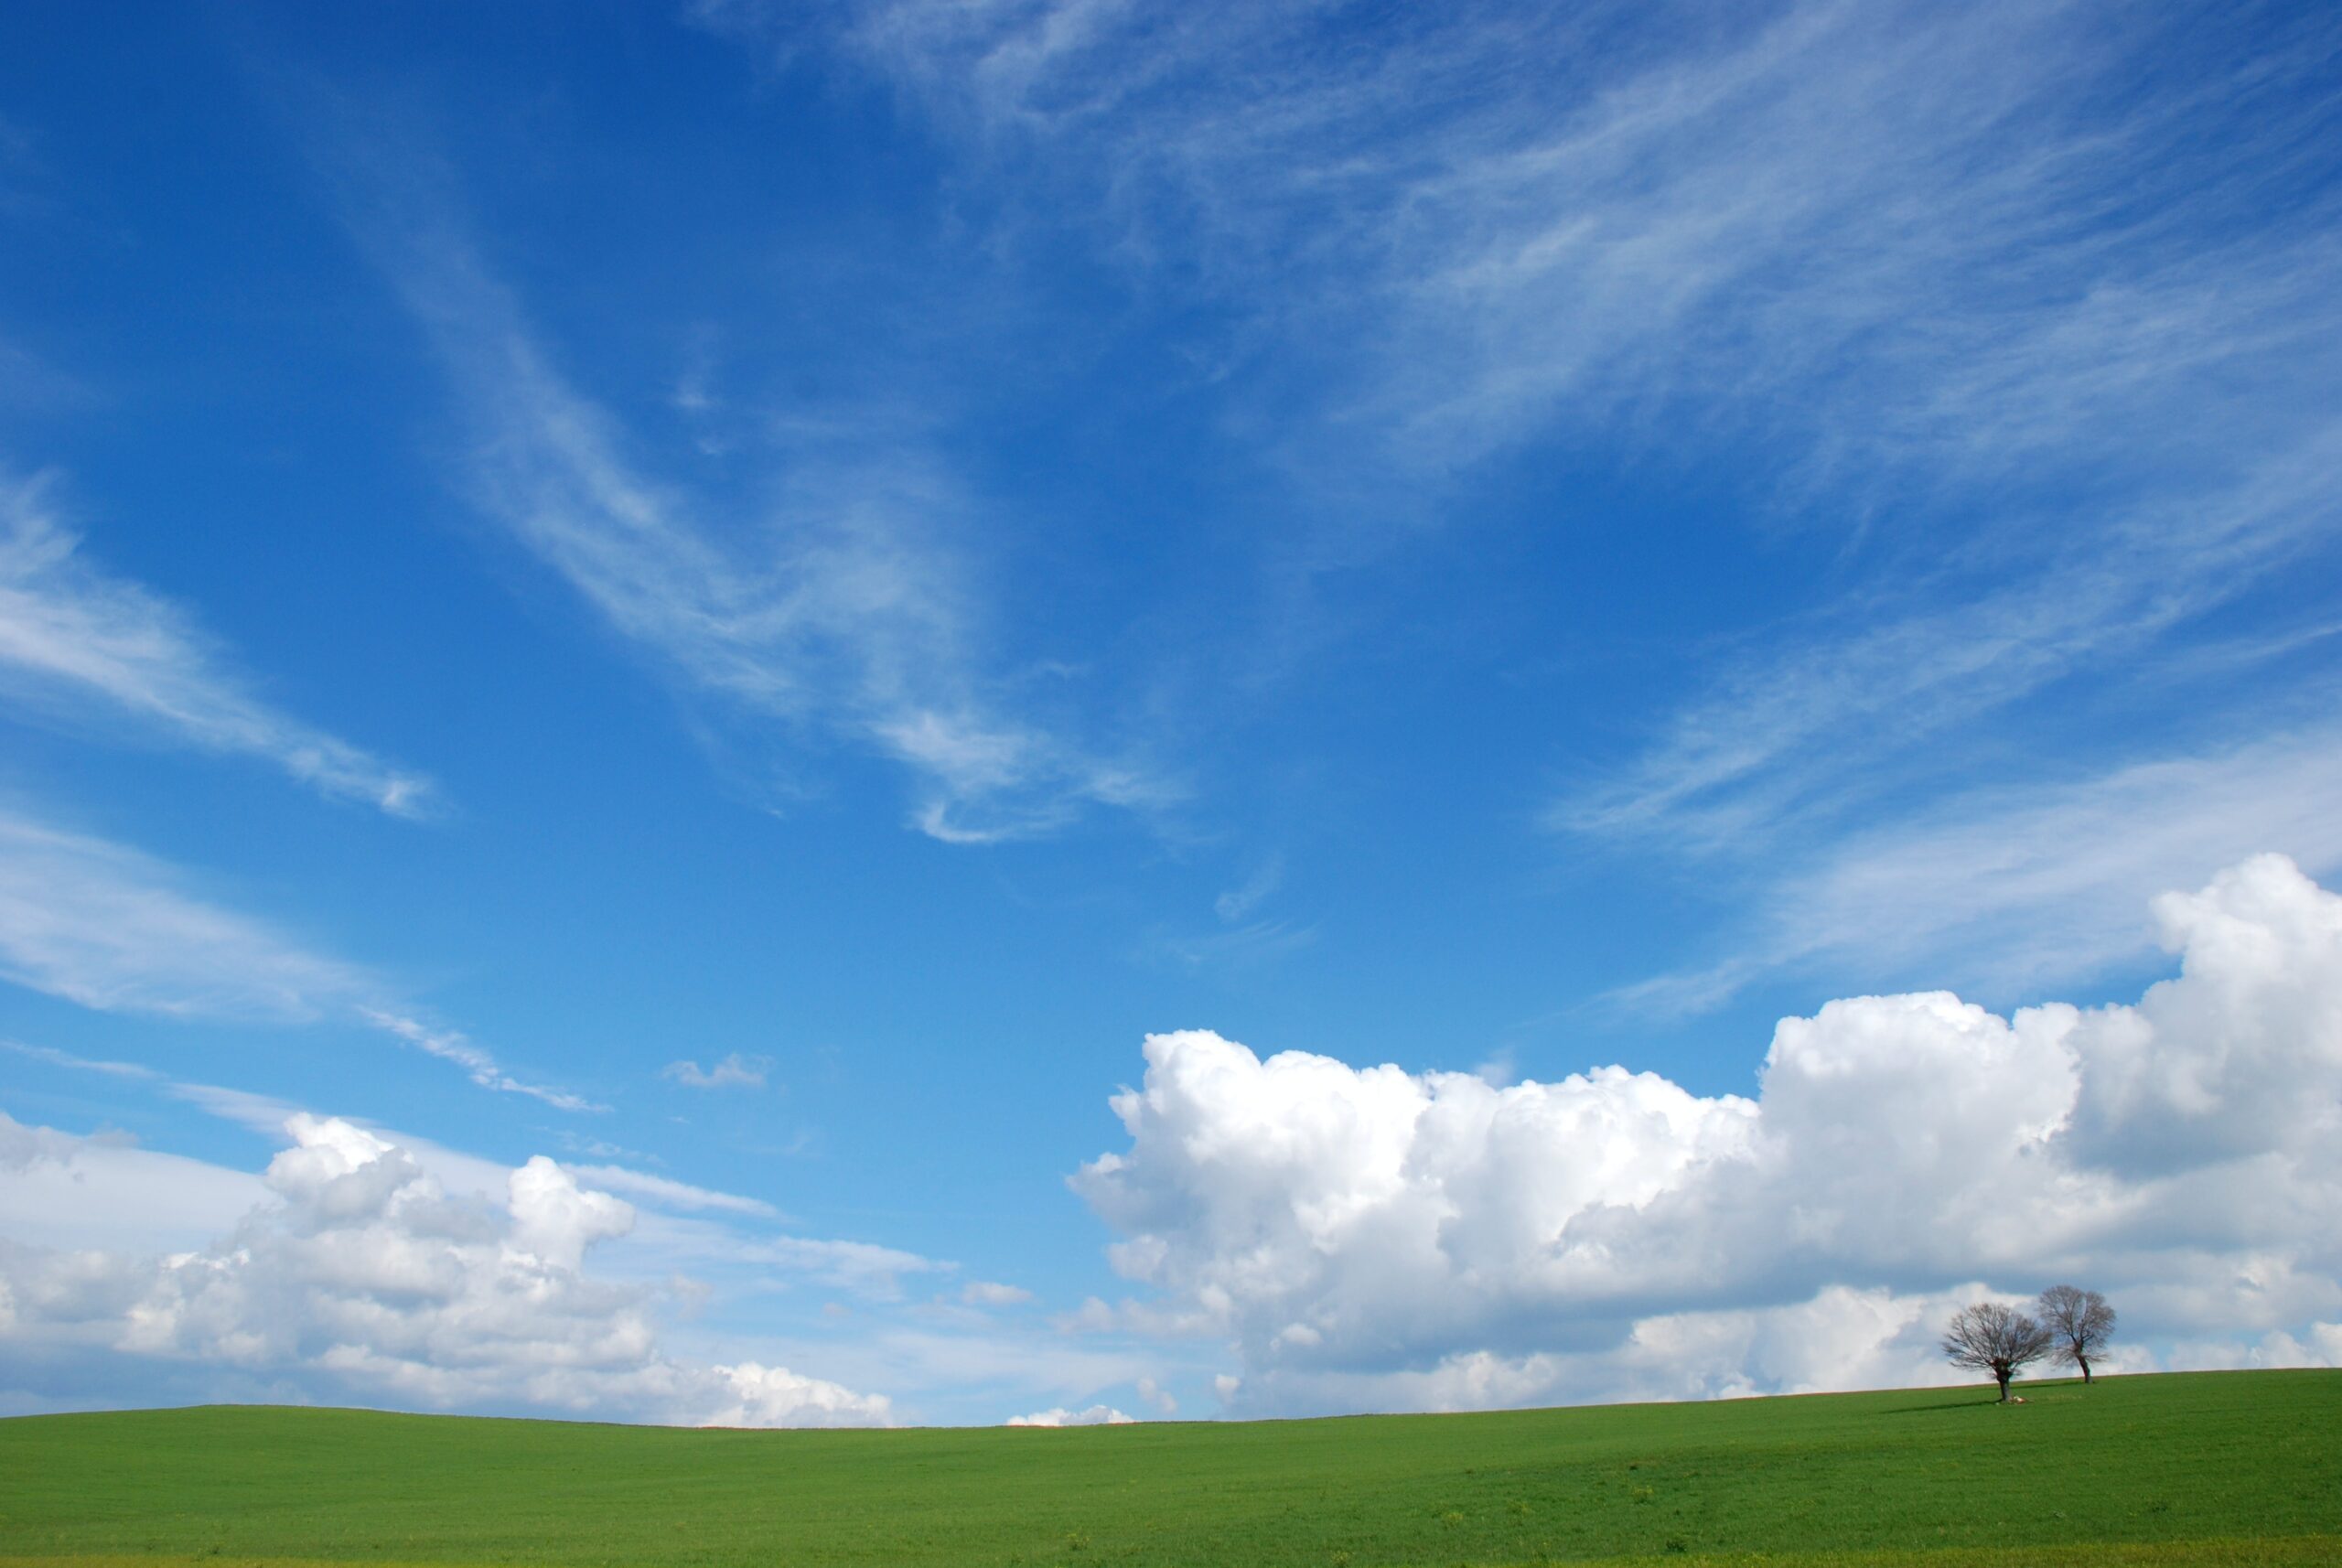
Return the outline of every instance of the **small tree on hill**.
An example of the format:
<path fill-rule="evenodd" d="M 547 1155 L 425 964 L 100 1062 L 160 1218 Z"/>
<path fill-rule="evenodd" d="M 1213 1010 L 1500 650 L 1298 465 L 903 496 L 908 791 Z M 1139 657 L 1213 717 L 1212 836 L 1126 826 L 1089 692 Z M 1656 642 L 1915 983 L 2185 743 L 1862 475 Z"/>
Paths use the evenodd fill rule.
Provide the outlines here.
<path fill-rule="evenodd" d="M 2116 1329 L 2117 1314 L 2099 1292 L 2082 1290 L 2068 1284 L 2057 1284 L 2043 1292 L 2038 1302 L 2042 1321 L 2053 1337 L 2057 1360 L 2079 1366 L 2087 1386 L 2091 1380 L 2090 1356 L 2097 1353 Z"/>
<path fill-rule="evenodd" d="M 2020 1369 L 2050 1354 L 2057 1343 L 2051 1330 L 2025 1314 L 2000 1304 L 1986 1302 L 1962 1308 L 1952 1319 L 1941 1345 L 1951 1364 L 1993 1373 L 1998 1383 L 2002 1402 L 2007 1402 L 2011 1379 Z"/>

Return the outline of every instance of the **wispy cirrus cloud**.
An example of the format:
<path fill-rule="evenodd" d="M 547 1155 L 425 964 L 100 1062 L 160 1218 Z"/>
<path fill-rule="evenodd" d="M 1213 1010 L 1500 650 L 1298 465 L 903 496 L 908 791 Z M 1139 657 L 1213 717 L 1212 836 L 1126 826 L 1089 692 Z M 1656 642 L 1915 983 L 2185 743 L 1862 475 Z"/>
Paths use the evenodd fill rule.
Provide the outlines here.
<path fill-rule="evenodd" d="M 188 889 L 186 875 L 134 850 L 47 822 L 16 807 L 0 804 L 0 979 L 96 1010 L 291 1025 L 338 1021 L 362 1024 L 457 1066 L 481 1088 L 531 1097 L 567 1112 L 599 1109 L 580 1095 L 514 1078 L 489 1053 L 454 1031 L 419 1018 L 385 981 L 359 965 L 321 954 L 262 921 L 211 902 Z"/>
<path fill-rule="evenodd" d="M 2143 447 L 2156 436 L 2205 455 L 2288 389 L 2318 388 L 2333 351 L 2304 358 L 2332 317 L 2332 201 L 2314 200 L 2282 222 L 2248 195 L 2330 166 L 2315 82 L 2342 43 L 2331 21 L 2299 20 L 2145 91 L 2137 78 L 2178 22 L 2082 4 L 1976 5 L 1954 12 L 1812 1 L 1758 8 L 1600 5 L 1542 13 L 1473 4 L 1378 18 L 1346 8 L 897 0 L 837 15 L 708 0 L 690 11 L 703 26 L 761 44 L 831 48 L 897 82 L 963 156 L 972 185 L 1011 175 L 1037 192 L 1083 194 L 1103 245 L 1157 286 L 1222 295 L 1282 357 L 1325 368 L 1341 424 L 1440 465 L 1553 427 L 1633 429 L 1659 440 L 1679 421 L 1752 429 L 1792 468 L 1876 470 L 1882 462 L 2007 475 L 2079 432 Z M 2176 367 L 2218 377 L 2251 364 L 2259 387 L 2193 407 L 2173 396 Z M 1041 223 L 1037 201 L 1006 204 L 1004 223 Z"/>
<path fill-rule="evenodd" d="M 918 420 L 895 414 L 781 416 L 768 424 L 769 469 L 750 505 L 654 471 L 620 420 L 570 383 L 457 219 L 446 179 L 386 137 L 348 139 L 328 165 L 354 232 L 421 324 L 450 381 L 469 438 L 460 482 L 483 512 L 578 595 L 608 627 L 725 713 L 802 744 L 843 745 L 894 760 L 918 780 L 910 824 L 944 843 L 982 843 L 1050 832 L 1092 806 L 1146 809 L 1176 799 L 1178 788 L 1144 763 L 1093 749 L 1028 713 L 1018 675 L 995 670 L 985 633 L 986 610 L 964 547 L 976 508 L 921 434 Z"/>
<path fill-rule="evenodd" d="M 134 850 L 49 824 L 19 810 L 0 810 L 0 978 L 95 1009 L 281 1023 L 315 1023 L 335 1004 L 367 991 L 367 979 L 356 967 L 310 951 L 262 923 L 193 896 L 168 868 Z"/>
<path fill-rule="evenodd" d="M 1316 925 L 1265 919 L 1198 932 L 1165 929 L 1153 934 L 1141 950 L 1192 970 L 1220 966 L 1239 968 L 1272 962 L 1316 944 L 1319 934 Z"/>
<path fill-rule="evenodd" d="M 176 607 L 90 561 L 77 534 L 59 521 L 48 494 L 54 477 L 0 478 L 0 694 L 18 707 L 85 724 L 116 722 L 199 750 L 260 757 L 326 796 L 361 801 L 396 817 L 427 818 L 437 809 L 437 789 L 426 777 L 393 766 L 264 702 L 228 669 L 220 650 Z"/>
<path fill-rule="evenodd" d="M 738 1262 L 768 1264 L 808 1275 L 825 1283 L 878 1300 L 891 1300 L 899 1297 L 903 1275 L 956 1271 L 958 1264 L 875 1243 L 797 1237 L 774 1237 L 743 1243 L 735 1255 Z"/>
<path fill-rule="evenodd" d="M 1401 427 L 1449 451 L 1448 431 L 1616 428 L 1644 447 L 1677 424 L 1759 438 L 1749 462 L 1784 505 L 1854 530 L 1864 550 L 1812 607 L 1734 641 L 1626 766 L 1572 790 L 1552 811 L 1555 825 L 1679 854 L 1828 855 L 1834 836 L 1875 822 L 1884 797 L 1969 788 L 1962 736 L 2063 680 L 2121 680 L 2189 639 L 2197 624 L 2337 537 L 2330 477 L 2342 448 L 2342 214 L 2314 188 L 2335 160 L 2316 149 L 2332 95 L 2301 91 L 2342 38 L 2311 24 L 2144 93 L 2124 77 L 2156 31 L 2087 5 L 1932 14 L 1804 5 L 1747 32 L 1609 82 L 1553 134 L 1483 150 L 1423 186 L 1406 299 L 1433 307 L 1424 336 L 1400 339 L 1430 379 L 1383 399 Z M 2240 205 L 2237 191 L 2301 183 L 2312 192 L 2290 210 Z M 1444 334 L 1467 346 L 1444 359 L 1431 338 Z"/>
<path fill-rule="evenodd" d="M 425 1023 L 406 1014 L 360 1003 L 357 1007 L 358 1015 L 377 1028 L 429 1055 L 461 1068 L 474 1084 L 497 1091 L 524 1095 L 569 1112 L 608 1110 L 574 1093 L 517 1079 L 500 1066 L 493 1056 L 458 1031 Z"/>
<path fill-rule="evenodd" d="M 1222 892 L 1214 901 L 1214 912 L 1223 924 L 1232 925 L 1241 923 L 1283 886 L 1285 868 L 1283 854 L 1275 854 L 1263 860 L 1241 884 Z"/>
<path fill-rule="evenodd" d="M 1320 933 L 1314 923 L 1261 914 L 1262 908 L 1284 886 L 1285 856 L 1278 851 L 1262 859 L 1241 883 L 1221 892 L 1212 902 L 1217 927 L 1203 931 L 1164 926 L 1148 936 L 1141 951 L 1191 970 L 1221 967 L 1240 969 L 1275 961 L 1315 944 Z"/>
<path fill-rule="evenodd" d="M 765 1219 L 779 1218 L 779 1211 L 768 1202 L 741 1195 L 725 1192 L 627 1167 L 606 1165 L 576 1165 L 570 1167 L 586 1185 L 669 1208 L 691 1211 L 717 1211 Z"/>
<path fill-rule="evenodd" d="M 892 0 L 844 11 L 701 0 L 687 14 L 761 50 L 818 50 L 884 78 L 934 130 L 971 211 L 1007 263 L 1078 244 L 1124 271 L 1147 306 L 1168 301 L 1230 419 L 1338 530 L 1387 506 L 1344 504 L 1395 478 L 1399 503 L 1493 456 L 1598 449 L 1702 487 L 1756 530 L 1794 538 L 1818 564 L 1775 604 L 1734 603 L 1712 642 L 1667 652 L 1660 695 L 1623 747 L 1614 721 L 1544 820 L 1591 843 L 1697 864 L 1742 905 L 1749 938 L 1731 982 L 1836 944 L 1821 872 L 1918 842 L 1984 799 L 2210 756 L 2278 725 L 2268 705 L 2238 699 L 2226 740 L 2186 712 L 2142 720 L 2119 757 L 2021 729 L 2025 706 L 2063 687 L 2130 693 L 2293 567 L 2331 568 L 2342 428 L 2342 170 L 2331 133 L 2342 24 L 2273 11 L 2246 28 L 2197 27 L 2201 14 L 2100 5 L 1591 7 L 1543 14 L 1471 5 L 1370 17 L 1354 9 Z M 415 200 L 376 245 L 498 440 L 478 482 L 614 625 L 748 709 L 870 744 L 929 781 L 915 816 L 940 838 L 1037 832 L 1123 787 L 1080 766 L 968 672 L 981 616 L 931 523 L 955 503 L 937 467 L 914 464 L 871 521 L 774 576 L 683 488 L 653 482 L 623 429 L 561 381 L 467 242 Z M 825 433 L 774 537 L 829 542 L 863 467 Z M 1969 950 L 2013 953 L 2073 911 L 2047 877 L 2010 877 L 1987 899 L 2004 936 L 1977 931 Z M 1240 919 L 1182 950 L 1190 962 L 1290 940 L 1280 922 Z M 2054 950 L 2101 952 L 2119 919 Z M 1799 909 L 1822 923 L 1802 938 L 1774 934 Z"/>
<path fill-rule="evenodd" d="M 660 1071 L 661 1077 L 693 1089 L 713 1090 L 730 1088 L 758 1089 L 765 1087 L 773 1063 L 770 1057 L 733 1052 L 704 1069 L 696 1060 L 683 1059 L 671 1062 Z"/>
<path fill-rule="evenodd" d="M 1924 742 L 1983 721 L 2057 682 L 2159 649 L 2336 535 L 2331 477 L 2342 430 L 2342 220 L 2330 85 L 2342 32 L 2331 17 L 2266 15 L 2252 27 L 2196 29 L 2186 7 L 2150 14 L 2090 3 L 1933 8 L 1810 1 L 1756 8 L 1595 6 L 1535 13 L 1473 5 L 1372 18 L 1352 9 L 898 0 L 834 16 L 735 0 L 701 0 L 701 25 L 766 47 L 829 48 L 886 76 L 925 113 L 1014 233 L 1084 237 L 1158 292 L 1211 298 L 1233 322 L 1212 371 L 1226 394 L 1275 408 L 1246 422 L 1306 491 L 1361 512 L 1361 476 L 1425 478 L 1533 442 L 1624 453 L 1641 470 L 1686 470 L 1765 529 L 1820 529 L 1847 542 L 1827 577 L 1707 650 L 1638 754 L 1584 780 L 1555 806 L 1556 824 L 1604 835 L 1647 831 L 1671 850 L 1756 843 L 1930 776 Z"/>
<path fill-rule="evenodd" d="M 48 1065 L 127 1080 L 143 1081 L 159 1079 L 162 1075 L 143 1064 L 113 1060 L 81 1058 L 50 1047 L 28 1045 L 16 1040 L 0 1040 L 0 1049 Z"/>
<path fill-rule="evenodd" d="M 2342 868 L 2342 731 L 2328 724 L 2227 746 L 2133 763 L 2079 779 L 1977 789 L 1844 836 L 1799 872 L 1776 878 L 1760 892 L 1730 954 L 1710 965 L 1652 977 L 1614 992 L 1610 1000 L 1632 1009 L 1678 1015 L 1704 1011 L 1775 970 L 1853 972 L 1875 985 L 1901 983 L 1918 972 L 2013 992 L 2097 972 L 2148 947 L 2153 929 L 2140 913 L 2159 889 L 2193 881 L 2259 850 L 2276 849 L 2321 876 Z"/>
<path fill-rule="evenodd" d="M 1031 1304 L 1036 1298 L 1031 1292 L 1021 1287 L 998 1282 L 971 1281 L 959 1292 L 959 1301 L 967 1305 L 990 1308 L 1008 1307 Z"/>
<path fill-rule="evenodd" d="M 901 0 L 847 24 L 836 45 L 896 79 L 963 153 L 973 183 L 998 174 L 1098 194 L 1105 242 L 1162 288 L 1166 257 L 1241 320 L 1222 363 L 1236 386 L 1290 403 L 1266 428 L 1305 488 L 1359 471 L 1431 476 L 1533 443 L 1624 450 L 1641 468 L 1698 467 L 1765 529 L 1824 530 L 1845 541 L 1825 578 L 1677 658 L 1685 672 L 1625 758 L 1586 764 L 1545 820 L 1585 841 L 1701 865 L 1743 905 L 1741 948 L 1718 966 L 1654 982 L 1653 999 L 1714 1002 L 1767 969 L 1822 959 L 1885 964 L 1936 942 L 1974 979 L 2004 986 L 2075 973 L 2144 947 L 2137 898 L 2271 843 L 2326 867 L 2322 743 L 2288 733 L 2290 693 L 2242 686 L 2219 738 L 2184 707 L 2151 718 L 2118 759 L 2011 718 L 2061 684 L 2132 693 L 2187 660 L 2207 622 L 2299 569 L 2332 570 L 2342 428 L 2342 231 L 2330 83 L 2342 37 L 2332 18 L 2279 17 L 2175 51 L 2185 16 L 2082 4 L 1931 9 L 1802 3 L 1733 13 L 1592 7 L 1526 17 L 1468 5 L 1375 27 L 1339 6 L 1263 15 L 1079 3 L 966 6 Z M 783 26 L 771 11 L 710 0 L 703 22 L 763 38 Z"/>
<path fill-rule="evenodd" d="M 304 1107 L 269 1096 L 217 1085 L 174 1079 L 145 1064 L 82 1058 L 57 1048 L 0 1038 L 0 1050 L 57 1068 L 142 1083 L 164 1096 L 196 1107 L 206 1113 L 271 1138 L 280 1135 L 292 1117 L 309 1114 Z M 764 1219 L 779 1219 L 779 1211 L 763 1200 L 700 1186 L 626 1165 L 564 1162 L 564 1167 L 590 1188 L 618 1194 L 667 1210 L 726 1213 Z M 410 1151 L 424 1168 L 454 1191 L 486 1194 L 500 1188 L 512 1168 L 353 1116 L 345 1120 Z"/>
<path fill-rule="evenodd" d="M 1725 660 L 1708 691 L 1664 716 L 1655 741 L 1621 772 L 1570 791 L 1550 810 L 1551 825 L 1580 833 L 1658 835 L 1678 851 L 1767 843 L 1792 821 L 1803 828 L 1862 803 L 1866 789 L 1902 781 L 1911 748 L 2075 676 L 2154 669 L 2192 658 L 2179 635 L 2196 621 L 2262 585 L 2275 570 L 2331 544 L 2342 510 L 2332 498 L 2330 475 L 2342 456 L 2342 411 L 2330 428 L 2292 452 L 2266 455 L 2255 473 L 2228 488 L 2138 506 L 2049 550 L 2049 559 L 2003 585 L 1967 594 L 1925 584 L 1837 607 L 1813 624 Z M 2317 639 L 2321 628 L 2275 639 L 2269 653 Z"/>

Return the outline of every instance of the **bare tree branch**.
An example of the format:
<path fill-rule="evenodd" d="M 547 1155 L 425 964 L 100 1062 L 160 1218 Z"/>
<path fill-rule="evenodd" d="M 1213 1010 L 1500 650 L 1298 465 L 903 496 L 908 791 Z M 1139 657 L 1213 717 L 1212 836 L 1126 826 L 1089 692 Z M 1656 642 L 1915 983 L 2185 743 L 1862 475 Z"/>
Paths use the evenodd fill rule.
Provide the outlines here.
<path fill-rule="evenodd" d="M 2082 1290 L 2069 1284 L 2057 1284 L 2043 1292 L 2038 1301 L 2043 1324 L 2055 1338 L 2055 1359 L 2079 1367 L 2086 1385 L 2091 1381 L 2090 1358 L 2114 1333 L 2118 1315 L 2099 1292 Z"/>
<path fill-rule="evenodd" d="M 1997 1303 L 1984 1302 L 1963 1308 L 1953 1317 L 1942 1342 L 1942 1349 L 1953 1365 L 1991 1372 L 1995 1377 L 2003 1402 L 2007 1402 L 2010 1380 L 2020 1369 L 2050 1354 L 2057 1343 L 2052 1330 L 2023 1313 Z"/>

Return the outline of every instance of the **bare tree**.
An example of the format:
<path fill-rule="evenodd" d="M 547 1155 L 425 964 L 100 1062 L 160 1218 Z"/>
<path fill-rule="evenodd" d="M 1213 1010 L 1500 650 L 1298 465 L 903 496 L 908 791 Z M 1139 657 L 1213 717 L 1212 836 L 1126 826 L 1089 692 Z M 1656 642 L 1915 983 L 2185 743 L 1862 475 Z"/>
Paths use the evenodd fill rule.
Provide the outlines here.
<path fill-rule="evenodd" d="M 2010 1380 L 2020 1369 L 2050 1354 L 2057 1343 L 2052 1330 L 2016 1309 L 1987 1301 L 1963 1308 L 1952 1319 L 1941 1345 L 1951 1364 L 1991 1372 L 1998 1382 L 2002 1402 L 2008 1401 Z"/>
<path fill-rule="evenodd" d="M 2054 1337 L 2056 1360 L 2079 1366 L 2086 1385 L 2091 1381 L 2090 1355 L 2097 1353 L 2114 1332 L 2118 1315 L 2099 1292 L 2082 1290 L 2068 1284 L 2058 1284 L 2042 1292 L 2038 1304 L 2043 1324 Z"/>

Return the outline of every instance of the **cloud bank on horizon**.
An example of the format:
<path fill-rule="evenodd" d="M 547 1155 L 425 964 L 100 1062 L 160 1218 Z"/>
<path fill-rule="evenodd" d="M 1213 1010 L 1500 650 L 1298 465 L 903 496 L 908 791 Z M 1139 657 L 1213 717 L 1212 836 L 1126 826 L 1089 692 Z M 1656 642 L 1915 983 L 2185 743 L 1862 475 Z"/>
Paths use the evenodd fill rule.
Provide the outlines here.
<path fill-rule="evenodd" d="M 885 1425 L 888 1402 L 773 1366 L 682 1364 L 660 1353 L 643 1287 L 589 1277 L 582 1268 L 589 1248 L 633 1229 L 635 1209 L 540 1155 L 509 1176 L 500 1203 L 455 1198 L 404 1150 L 350 1122 L 295 1112 L 285 1125 L 293 1142 L 259 1178 L 270 1197 L 209 1248 L 157 1257 L 89 1249 L 0 1248 L 0 1331 L 21 1351 L 68 1365 L 96 1353 L 209 1371 L 193 1386 L 318 1401 L 345 1398 L 439 1409 L 508 1410 L 698 1425 Z M 83 1185 L 121 1151 L 0 1118 L 0 1182 Z"/>
<path fill-rule="evenodd" d="M 1947 993 L 1842 999 L 1776 1029 L 1756 1099 L 1695 1096 L 1659 1075 L 1613 1066 L 1550 1084 L 1368 1068 L 1296 1051 L 1262 1058 L 1207 1030 L 1150 1036 L 1144 1082 L 1114 1099 L 1133 1146 L 1084 1165 L 1074 1187 L 1119 1232 L 1114 1266 L 1152 1294 L 1086 1307 L 1075 1324 L 1127 1323 L 1230 1341 L 1241 1362 L 1232 1407 L 1248 1414 L 1706 1397 L 1946 1380 L 1934 1343 L 1950 1306 L 1990 1291 L 2024 1296 L 2071 1277 L 2119 1298 L 2129 1332 L 2125 1365 L 2337 1364 L 2342 1350 L 2342 902 L 2276 855 L 2226 871 L 2200 894 L 2159 898 L 2155 915 L 2182 970 L 2131 1005 L 2038 1004 L 2004 1018 Z"/>
<path fill-rule="evenodd" d="M 2117 1300 L 2126 1326 L 2112 1368 L 2342 1364 L 2342 899 L 2272 854 L 2155 906 L 2181 971 L 2129 1005 L 2039 1004 L 2004 1019 L 1946 992 L 1843 999 L 1778 1026 L 1756 1098 L 1696 1096 L 1661 1076 L 1613 1066 L 1556 1082 L 1512 1084 L 1285 1052 L 1266 1058 L 1206 1030 L 1150 1036 L 1144 1082 L 1113 1098 L 1132 1146 L 1083 1165 L 1072 1186 L 1117 1232 L 1112 1264 L 1147 1294 L 1087 1303 L 1058 1328 L 1186 1338 L 1229 1359 L 1217 1391 L 1228 1414 L 1420 1410 L 1806 1391 L 1951 1380 L 1934 1343 L 1953 1306 L 2079 1279 Z M 543 1155 L 510 1172 L 494 1199 L 454 1197 L 403 1148 L 349 1122 L 294 1113 L 252 1210 L 211 1246 L 162 1256 L 104 1248 L 0 1245 L 0 1344 L 18 1353 L 175 1367 L 187 1389 L 726 1425 L 885 1424 L 890 1400 L 775 1366 L 682 1362 L 661 1351 L 653 1309 L 693 1293 L 681 1275 L 657 1289 L 588 1274 L 587 1251 L 634 1229 L 636 1210 Z M 0 1217 L 27 1214 L 68 1183 L 144 1202 L 104 1173 L 145 1153 L 0 1120 Z M 1098 1424 L 1136 1419 L 1104 1402 L 1008 1417 L 1012 1425 Z M 979 1281 L 961 1293 L 969 1305 L 1016 1305 L 1027 1293 Z M 1133 1386 L 1166 1413 L 1178 1405 L 1146 1377 Z"/>

